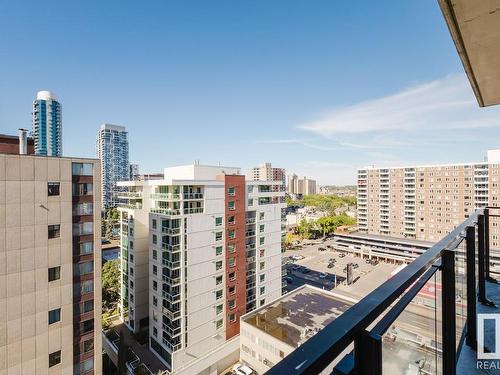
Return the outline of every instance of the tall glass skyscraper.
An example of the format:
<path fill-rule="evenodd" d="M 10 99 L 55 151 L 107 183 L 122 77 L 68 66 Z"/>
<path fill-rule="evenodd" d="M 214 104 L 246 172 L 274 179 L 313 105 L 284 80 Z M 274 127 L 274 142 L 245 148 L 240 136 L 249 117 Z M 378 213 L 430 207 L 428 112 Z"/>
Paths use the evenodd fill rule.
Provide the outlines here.
<path fill-rule="evenodd" d="M 102 206 L 104 209 L 116 206 L 117 202 L 116 192 L 120 190 L 116 186 L 117 181 L 129 181 L 129 153 L 128 134 L 125 127 L 108 124 L 103 124 L 97 134 L 96 141 L 96 148 L 97 156 L 101 161 L 102 198 Z"/>
<path fill-rule="evenodd" d="M 62 121 L 61 104 L 56 100 L 56 96 L 51 92 L 47 91 L 38 91 L 36 99 L 33 103 L 33 126 L 32 131 L 34 140 L 35 154 L 45 156 L 62 157 Z"/>

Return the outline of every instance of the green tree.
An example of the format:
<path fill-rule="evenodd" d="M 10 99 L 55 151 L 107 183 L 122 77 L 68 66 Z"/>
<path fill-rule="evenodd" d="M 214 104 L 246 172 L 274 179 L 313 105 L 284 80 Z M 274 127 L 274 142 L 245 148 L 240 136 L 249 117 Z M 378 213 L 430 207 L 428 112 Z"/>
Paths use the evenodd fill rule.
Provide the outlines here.
<path fill-rule="evenodd" d="M 120 294 L 120 259 L 114 259 L 116 260 L 107 261 L 104 265 L 102 271 L 102 293 L 103 305 L 105 309 L 110 310 L 114 310 L 119 300 Z"/>

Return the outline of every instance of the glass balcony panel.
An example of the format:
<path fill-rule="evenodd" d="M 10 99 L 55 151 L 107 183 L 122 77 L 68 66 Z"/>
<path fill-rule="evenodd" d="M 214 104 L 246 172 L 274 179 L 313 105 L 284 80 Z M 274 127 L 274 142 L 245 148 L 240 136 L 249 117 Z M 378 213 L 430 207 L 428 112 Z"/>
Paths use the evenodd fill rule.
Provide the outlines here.
<path fill-rule="evenodd" d="M 425 374 L 434 375 L 441 374 L 441 358 L 442 352 L 441 335 L 439 331 L 441 312 L 440 302 L 441 296 L 440 275 L 437 271 L 427 282 L 382 337 L 382 362 L 383 374 Z"/>

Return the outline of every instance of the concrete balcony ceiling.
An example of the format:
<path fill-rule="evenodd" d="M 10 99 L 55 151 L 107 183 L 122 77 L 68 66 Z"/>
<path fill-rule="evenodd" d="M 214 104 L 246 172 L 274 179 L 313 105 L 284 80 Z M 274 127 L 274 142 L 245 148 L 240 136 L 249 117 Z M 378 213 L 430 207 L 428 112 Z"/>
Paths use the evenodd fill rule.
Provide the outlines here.
<path fill-rule="evenodd" d="M 478 102 L 481 107 L 500 104 L 500 0 L 438 0 L 452 37 Z"/>

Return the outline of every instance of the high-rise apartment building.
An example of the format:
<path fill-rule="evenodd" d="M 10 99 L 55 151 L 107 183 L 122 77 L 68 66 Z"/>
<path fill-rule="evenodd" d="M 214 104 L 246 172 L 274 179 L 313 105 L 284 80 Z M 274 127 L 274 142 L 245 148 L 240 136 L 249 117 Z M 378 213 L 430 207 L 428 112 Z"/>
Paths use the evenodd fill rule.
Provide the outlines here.
<path fill-rule="evenodd" d="M 118 183 L 129 190 L 121 194 L 129 203 L 119 206 L 122 234 L 121 235 L 121 317 L 131 330 L 149 329 L 151 350 L 171 369 L 177 370 L 210 351 L 229 342 L 239 331 L 239 316 L 280 296 L 282 284 L 281 243 L 281 212 L 284 205 L 284 191 L 273 188 L 282 185 L 282 181 L 249 181 L 237 168 L 195 165 L 165 168 L 163 180 L 144 180 Z"/>
<path fill-rule="evenodd" d="M 101 374 L 101 280 L 100 201 L 100 172 L 98 160 L 86 159 L 33 156 L 31 147 L 21 147 L 23 154 L 16 152 L 0 138 L 0 374 Z"/>
<path fill-rule="evenodd" d="M 316 181 L 311 179 L 307 179 L 305 176 L 301 178 L 294 174 L 293 174 L 288 177 L 288 185 L 287 189 L 288 193 L 298 195 L 309 195 L 316 194 L 317 190 L 316 189 Z"/>
<path fill-rule="evenodd" d="M 57 100 L 54 93 L 47 91 L 39 91 L 36 98 L 33 102 L 32 123 L 32 135 L 34 139 L 35 149 L 35 155 L 46 156 L 62 157 L 62 112 L 61 105 Z"/>
<path fill-rule="evenodd" d="M 372 234 L 411 238 L 428 241 L 437 241 L 454 228 L 478 208 L 499 205 L 500 159 L 496 150 L 490 150 L 488 154 L 488 161 L 482 162 L 460 164 L 398 167 L 394 168 L 377 168 L 371 167 L 358 170 L 357 182 L 358 226 L 360 231 Z M 500 243 L 499 233 L 494 223 L 491 232 L 491 246 L 499 247 Z M 491 221 L 496 223 L 497 218 L 491 217 Z"/>
<path fill-rule="evenodd" d="M 96 141 L 96 153 L 101 162 L 102 205 L 103 209 L 116 206 L 117 202 L 116 194 L 120 189 L 115 185 L 119 181 L 125 181 L 129 180 L 130 173 L 129 166 L 129 151 L 128 134 L 125 127 L 108 124 L 103 124 L 97 134 Z"/>
<path fill-rule="evenodd" d="M 140 178 L 139 165 L 137 164 L 130 164 L 129 167 L 129 180 L 131 181 L 135 180 L 139 180 Z"/>
<path fill-rule="evenodd" d="M 248 180 L 261 181 L 282 181 L 282 188 L 284 189 L 286 182 L 286 176 L 284 168 L 280 168 L 272 167 L 272 163 L 263 163 L 251 169 L 247 176 Z"/>

